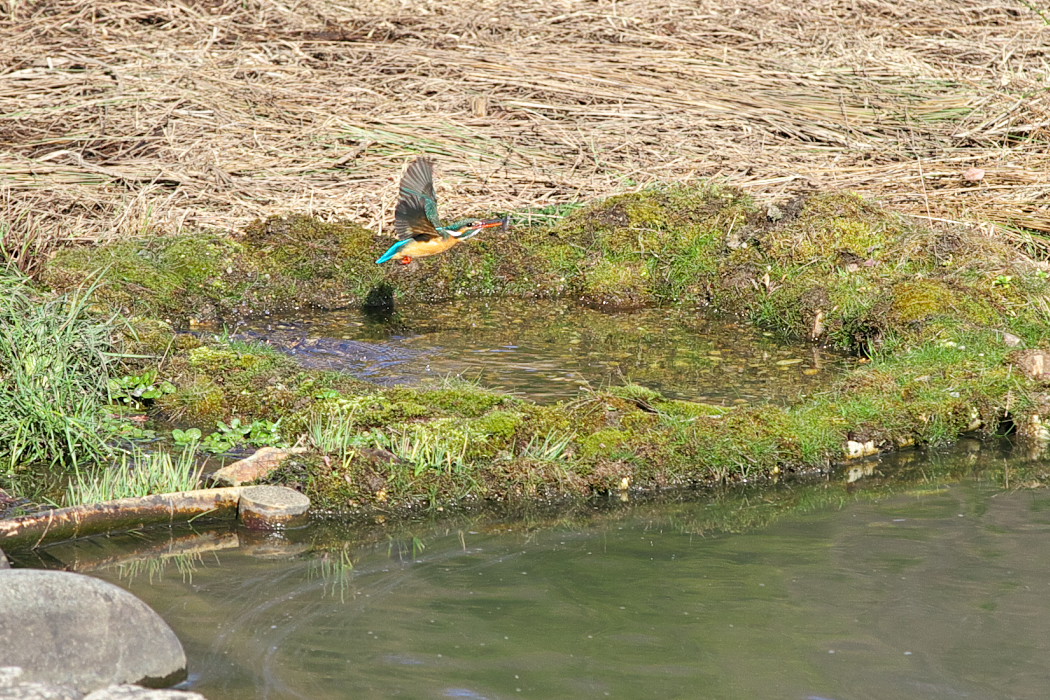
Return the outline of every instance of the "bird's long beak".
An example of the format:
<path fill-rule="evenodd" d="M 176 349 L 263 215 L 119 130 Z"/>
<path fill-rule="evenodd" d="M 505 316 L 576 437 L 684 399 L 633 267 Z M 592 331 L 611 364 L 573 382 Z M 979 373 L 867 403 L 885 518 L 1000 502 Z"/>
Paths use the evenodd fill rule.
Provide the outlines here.
<path fill-rule="evenodd" d="M 506 217 L 498 219 L 483 220 L 476 228 L 478 230 L 496 227 L 497 226 L 503 226 L 506 220 Z"/>
<path fill-rule="evenodd" d="M 457 237 L 461 240 L 465 240 L 472 237 L 482 230 L 499 226 L 505 230 L 509 222 L 509 216 L 498 219 L 481 220 L 476 225 L 467 229 Z"/>

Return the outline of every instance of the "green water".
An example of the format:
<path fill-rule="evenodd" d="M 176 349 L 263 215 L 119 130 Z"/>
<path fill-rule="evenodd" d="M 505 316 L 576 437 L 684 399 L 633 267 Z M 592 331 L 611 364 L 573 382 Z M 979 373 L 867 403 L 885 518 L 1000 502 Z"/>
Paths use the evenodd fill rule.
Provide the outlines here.
<path fill-rule="evenodd" d="M 716 318 L 701 309 L 645 309 L 629 311 L 601 311 L 559 301 L 499 300 L 469 300 L 445 305 L 412 305 L 388 313 L 353 310 L 296 316 L 295 320 L 256 322 L 239 330 L 244 336 L 273 344 L 311 367 L 344 370 L 378 383 L 416 382 L 456 375 L 540 401 L 574 397 L 581 386 L 599 387 L 631 380 L 677 398 L 724 404 L 771 400 L 783 402 L 820 389 L 849 363 L 845 357 L 815 346 L 783 343 L 740 322 Z"/>
<path fill-rule="evenodd" d="M 277 538 L 230 530 L 162 537 L 126 536 L 50 547 L 40 561 L 82 570 L 120 584 L 147 601 L 173 626 L 189 652 L 192 687 L 213 700 L 251 698 L 864 698 L 1045 698 L 1050 679 L 1050 492 L 1020 488 L 1027 470 L 1045 470 L 1046 463 L 1006 454 L 996 445 L 969 443 L 949 453 L 865 463 L 826 482 L 688 496 L 680 500 L 592 504 L 571 509 L 504 516 L 465 515 L 394 526 L 355 526 L 319 523 Z"/>

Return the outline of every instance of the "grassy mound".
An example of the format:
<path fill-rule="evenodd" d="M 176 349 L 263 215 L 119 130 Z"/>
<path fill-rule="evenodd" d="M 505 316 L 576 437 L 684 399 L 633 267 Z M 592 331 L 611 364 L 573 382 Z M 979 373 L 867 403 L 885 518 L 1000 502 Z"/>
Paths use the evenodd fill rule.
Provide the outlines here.
<path fill-rule="evenodd" d="M 332 373 L 305 371 L 269 348 L 173 334 L 164 323 L 144 324 L 140 351 L 168 354 L 159 371 L 178 388 L 157 400 L 157 407 L 185 423 L 204 425 L 218 419 L 281 421 L 283 435 L 307 441 L 313 452 L 287 463 L 274 479 L 300 486 L 325 507 L 363 509 L 572 494 L 752 479 L 819 469 L 852 457 L 913 445 L 939 445 L 965 434 L 1013 430 L 1037 437 L 1050 403 L 1044 382 L 1019 369 L 1017 343 L 1036 350 L 1050 336 L 1050 279 L 1046 269 L 1003 242 L 968 230 L 920 227 L 850 194 L 823 194 L 763 210 L 727 190 L 670 188 L 616 197 L 574 212 L 556 224 L 492 235 L 405 268 L 372 263 L 383 243 L 361 228 L 297 218 L 260 222 L 237 240 L 201 236 L 62 252 L 46 275 L 57 287 L 77 281 L 104 261 L 109 265 L 99 299 L 133 313 L 181 318 L 278 310 L 292 307 L 443 301 L 498 294 L 538 297 L 571 296 L 593 305 L 689 304 L 733 312 L 786 337 L 815 340 L 859 352 L 867 361 L 827 391 L 789 406 L 753 405 L 728 410 L 668 398 L 636 384 L 585 395 L 548 407 L 456 382 L 432 389 L 381 389 Z"/>
<path fill-rule="evenodd" d="M 901 337 L 934 337 L 955 327 L 1015 327 L 1024 339 L 1037 344 L 1050 317 L 1047 302 L 1048 272 L 1006 243 L 965 229 L 926 229 L 850 194 L 822 194 L 761 211 L 739 194 L 716 188 L 671 188 L 619 196 L 575 212 L 555 224 L 495 233 L 457 247 L 453 252 L 406 266 L 373 264 L 386 242 L 355 225 L 326 223 L 303 217 L 278 218 L 256 224 L 235 240 L 209 234 L 61 250 L 43 276 L 50 285 L 65 290 L 100 270 L 106 282 L 96 299 L 131 314 L 170 318 L 176 322 L 288 311 L 298 308 L 445 301 L 474 296 L 571 297 L 601 307 L 676 303 L 705 304 L 742 315 L 775 331 L 855 349 L 873 349 Z"/>

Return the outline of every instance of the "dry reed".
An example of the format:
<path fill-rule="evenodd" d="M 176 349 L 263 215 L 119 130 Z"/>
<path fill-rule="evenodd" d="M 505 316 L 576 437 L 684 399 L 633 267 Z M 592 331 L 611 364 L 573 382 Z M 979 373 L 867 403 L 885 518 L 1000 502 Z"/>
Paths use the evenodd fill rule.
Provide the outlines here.
<path fill-rule="evenodd" d="M 866 0 L 746 0 L 486 0 L 435 2 L 421 0 L 112 0 L 0 0 L 0 189 L 13 235 L 30 224 L 50 241 L 88 240 L 207 227 L 233 230 L 257 217 L 293 211 L 351 219 L 388 232 L 399 169 L 414 152 L 436 155 L 445 214 L 519 210 L 637 189 L 653 183 L 712 178 L 772 198 L 814 188 L 851 188 L 907 212 L 936 219 L 980 221 L 1050 233 L 1050 17 L 1034 4 L 1010 0 L 935 0 L 925 3 Z M 973 165 L 986 171 L 983 180 L 967 181 L 961 174 Z"/>

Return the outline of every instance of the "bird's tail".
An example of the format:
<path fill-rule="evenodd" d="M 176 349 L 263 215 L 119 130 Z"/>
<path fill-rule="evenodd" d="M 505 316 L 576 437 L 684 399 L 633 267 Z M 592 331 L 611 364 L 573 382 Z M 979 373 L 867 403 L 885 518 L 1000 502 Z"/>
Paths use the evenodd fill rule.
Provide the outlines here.
<path fill-rule="evenodd" d="M 414 239 L 408 238 L 394 243 L 381 257 L 376 260 L 376 264 L 382 264 L 396 257 L 400 250 L 406 245 Z"/>

